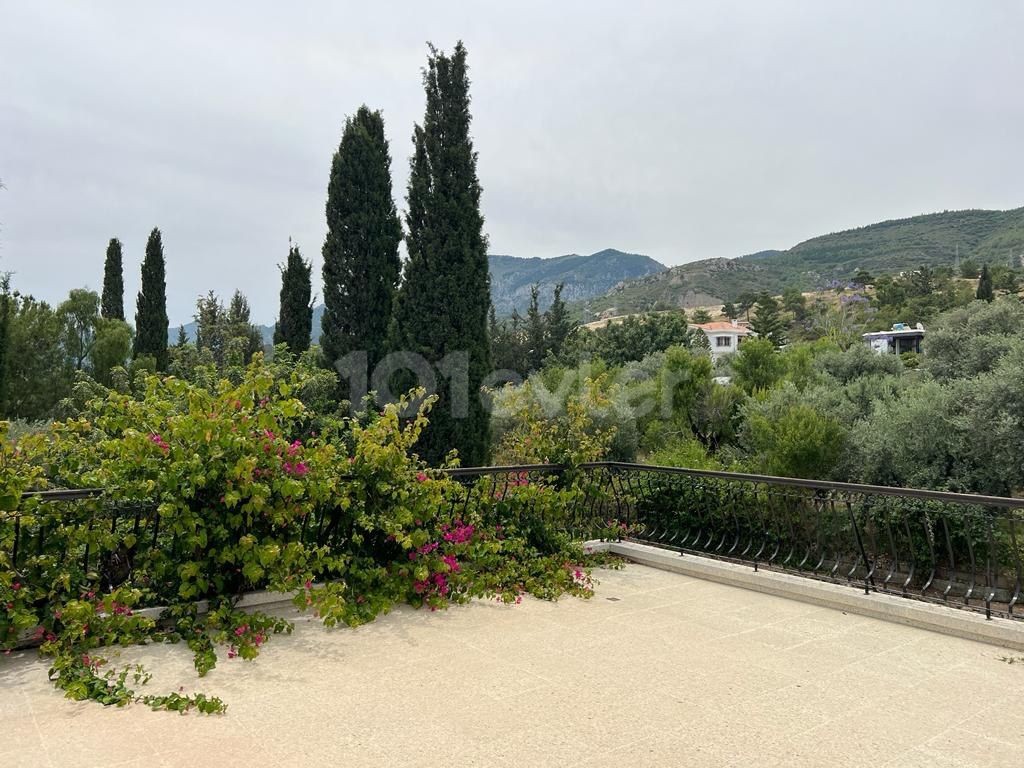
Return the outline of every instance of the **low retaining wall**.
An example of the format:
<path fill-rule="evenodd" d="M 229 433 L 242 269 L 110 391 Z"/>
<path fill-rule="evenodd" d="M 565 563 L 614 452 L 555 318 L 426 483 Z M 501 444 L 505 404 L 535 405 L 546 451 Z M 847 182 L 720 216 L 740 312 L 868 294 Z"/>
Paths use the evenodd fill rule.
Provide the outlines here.
<path fill-rule="evenodd" d="M 631 542 L 590 541 L 584 546 L 591 551 L 606 551 L 623 557 L 631 562 L 746 589 L 762 592 L 874 618 L 895 622 L 961 638 L 983 642 L 1018 651 L 1024 651 L 1024 622 L 999 618 L 987 619 L 981 614 L 882 593 L 866 594 L 851 587 L 769 570 L 756 570 L 747 566 Z"/>

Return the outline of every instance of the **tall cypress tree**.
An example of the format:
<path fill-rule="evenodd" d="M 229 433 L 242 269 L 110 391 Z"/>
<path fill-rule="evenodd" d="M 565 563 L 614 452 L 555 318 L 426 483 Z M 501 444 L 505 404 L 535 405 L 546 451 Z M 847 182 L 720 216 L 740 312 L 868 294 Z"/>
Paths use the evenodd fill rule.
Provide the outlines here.
<path fill-rule="evenodd" d="M 0 274 L 0 408 L 3 408 L 6 403 L 9 357 L 8 353 L 10 342 L 10 325 L 12 316 L 16 309 L 16 299 L 12 294 L 10 284 L 10 273 Z"/>
<path fill-rule="evenodd" d="M 380 112 L 371 110 L 364 105 L 346 122 L 339 147 L 333 158 L 326 207 L 328 231 L 323 248 L 324 309 L 321 342 L 325 363 L 332 367 L 350 352 L 366 350 L 370 372 L 387 352 L 387 337 L 401 266 L 398 248 L 402 236 L 401 225 L 392 195 L 389 149 Z"/>
<path fill-rule="evenodd" d="M 280 299 L 279 318 L 274 331 L 274 344 L 287 344 L 291 352 L 297 355 L 307 350 L 310 346 L 312 325 L 311 278 L 312 264 L 302 259 L 298 246 L 290 245 L 286 264 L 281 268 L 282 280 Z"/>
<path fill-rule="evenodd" d="M 168 332 L 169 322 L 166 309 L 166 297 L 165 264 L 160 229 L 154 228 L 149 237 L 142 266 L 141 287 L 136 304 L 136 332 L 133 351 L 133 358 L 149 356 L 155 358 L 157 371 L 165 371 L 168 363 Z"/>
<path fill-rule="evenodd" d="M 976 292 L 976 299 L 992 302 L 994 299 L 993 282 L 987 264 L 984 264 L 981 270 L 979 281 Z"/>
<path fill-rule="evenodd" d="M 423 125 L 414 127 L 414 150 L 408 187 L 406 216 L 408 256 L 396 304 L 394 347 L 419 354 L 435 365 L 451 354 L 463 355 L 465 371 L 452 375 L 454 357 L 446 364 L 445 381 L 439 372 L 438 400 L 432 412 L 429 426 L 420 439 L 419 453 L 430 462 L 439 462 L 451 448 L 457 449 L 464 465 L 485 464 L 489 455 L 489 418 L 481 396 L 481 384 L 492 368 L 487 328 L 490 299 L 487 245 L 480 208 L 481 189 L 476 172 L 476 157 L 470 136 L 469 82 L 466 65 L 466 50 L 460 41 L 450 57 L 432 47 L 423 77 L 426 94 L 426 109 Z"/>
<path fill-rule="evenodd" d="M 107 248 L 104 266 L 104 273 L 101 306 L 101 316 L 108 319 L 125 320 L 123 296 L 124 291 L 123 280 L 122 245 L 118 238 L 111 238 Z"/>
<path fill-rule="evenodd" d="M 534 284 L 531 288 L 531 296 L 527 311 L 528 366 L 530 371 L 535 371 L 541 368 L 547 349 L 547 329 L 544 315 L 539 311 L 539 284 Z"/>

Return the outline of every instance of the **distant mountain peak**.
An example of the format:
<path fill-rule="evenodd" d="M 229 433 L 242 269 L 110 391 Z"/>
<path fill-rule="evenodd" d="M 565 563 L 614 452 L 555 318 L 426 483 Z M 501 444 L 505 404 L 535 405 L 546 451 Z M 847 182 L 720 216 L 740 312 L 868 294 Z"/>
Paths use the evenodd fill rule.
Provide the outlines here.
<path fill-rule="evenodd" d="M 601 295 L 626 281 L 665 271 L 664 265 L 644 255 L 608 248 L 588 255 L 570 254 L 549 258 L 494 255 L 489 256 L 492 298 L 497 315 L 509 315 L 514 310 L 523 313 L 529 305 L 531 287 L 538 284 L 541 309 L 545 309 L 550 303 L 555 285 L 564 283 L 563 298 L 567 301 L 580 301 Z"/>

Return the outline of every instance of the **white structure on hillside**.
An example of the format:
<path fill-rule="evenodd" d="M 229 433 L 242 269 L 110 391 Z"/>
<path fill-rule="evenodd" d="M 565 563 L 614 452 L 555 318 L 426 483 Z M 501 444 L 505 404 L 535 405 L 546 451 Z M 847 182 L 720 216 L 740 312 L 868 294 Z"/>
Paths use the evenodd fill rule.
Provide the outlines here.
<path fill-rule="evenodd" d="M 921 345 L 925 332 L 923 326 L 918 322 L 913 329 L 905 323 L 895 323 L 890 331 L 863 333 L 862 337 L 870 348 L 878 354 L 894 354 L 899 355 L 905 352 L 921 353 Z"/>
<path fill-rule="evenodd" d="M 756 335 L 745 324 L 741 324 L 736 319 L 729 322 L 720 321 L 697 324 L 690 326 L 704 332 L 708 340 L 712 359 L 716 360 L 723 355 L 735 352 L 742 341 L 751 336 Z"/>

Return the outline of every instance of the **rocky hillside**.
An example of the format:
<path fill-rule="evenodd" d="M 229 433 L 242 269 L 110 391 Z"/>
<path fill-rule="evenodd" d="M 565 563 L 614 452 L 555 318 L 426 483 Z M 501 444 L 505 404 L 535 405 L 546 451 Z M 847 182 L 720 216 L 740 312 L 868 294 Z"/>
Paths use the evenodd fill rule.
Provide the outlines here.
<path fill-rule="evenodd" d="M 552 258 L 528 258 L 500 255 L 490 255 L 491 291 L 497 315 L 509 315 L 514 310 L 524 313 L 529 303 L 531 286 L 539 283 L 541 310 L 545 309 L 550 303 L 555 285 L 564 283 L 563 298 L 568 301 L 581 301 L 602 295 L 625 281 L 663 272 L 667 267 L 646 256 L 608 249 L 588 255 L 571 254 Z"/>
<path fill-rule="evenodd" d="M 624 314 L 669 308 L 705 306 L 732 300 L 746 291 L 778 293 L 790 285 L 805 290 L 823 289 L 832 281 L 848 279 L 861 268 L 873 273 L 891 273 L 925 266 L 953 265 L 957 258 L 982 263 L 1009 263 L 1019 266 L 1024 255 L 1024 207 L 1006 211 L 977 210 L 951 211 L 883 222 L 814 238 L 782 251 L 763 251 L 734 259 L 711 259 L 692 262 L 616 286 L 603 296 L 578 304 L 579 313 L 585 320 L 609 314 Z"/>

